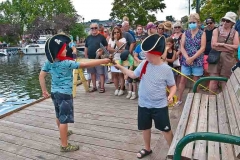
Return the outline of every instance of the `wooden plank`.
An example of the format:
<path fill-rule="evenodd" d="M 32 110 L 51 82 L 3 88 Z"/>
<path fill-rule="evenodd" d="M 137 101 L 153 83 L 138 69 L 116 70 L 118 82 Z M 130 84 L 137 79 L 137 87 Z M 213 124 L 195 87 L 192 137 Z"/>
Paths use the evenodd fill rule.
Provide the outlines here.
<path fill-rule="evenodd" d="M 47 145 L 45 141 L 41 142 L 37 142 L 29 139 L 27 141 L 26 139 L 14 136 L 8 134 L 0 133 L 0 141 L 2 141 L 17 145 L 18 145 L 25 148 L 30 149 L 36 150 L 44 152 L 41 156 L 42 158 L 40 159 L 57 159 L 61 157 L 62 157 L 65 159 L 103 159 L 114 160 L 114 158 L 111 158 L 103 156 L 92 154 L 87 153 L 80 150 L 75 152 L 70 153 L 61 153 L 59 147 L 59 145 Z M 48 158 L 48 156 L 51 156 L 51 158 Z M 7 147 L 10 148 L 12 147 Z M 10 146 L 12 146 L 11 144 Z M 53 157 L 55 158 L 52 158 Z"/>
<path fill-rule="evenodd" d="M 196 132 L 198 119 L 199 113 L 200 104 L 201 104 L 200 102 L 201 98 L 201 94 L 199 93 L 195 93 L 194 97 L 191 111 L 188 122 L 187 128 L 185 134 L 185 136 L 191 133 L 192 133 Z M 193 148 L 194 142 L 190 142 L 192 143 L 188 143 L 184 148 L 182 152 L 182 157 L 185 159 L 192 159 L 193 152 Z"/>
<path fill-rule="evenodd" d="M 3 160 L 3 159 L 6 160 L 32 160 L 32 159 L 25 157 L 20 156 L 13 153 L 8 152 L 1 150 L 0 151 L 0 158 Z"/>
<path fill-rule="evenodd" d="M 118 159 L 130 159 L 136 156 L 136 154 L 132 152 L 130 152 L 119 150 L 109 148 L 105 148 L 93 145 L 83 144 L 81 144 L 81 150 L 79 151 L 77 151 L 80 155 L 80 151 L 83 156 L 84 152 L 85 153 L 94 155 L 104 156 L 101 158 L 110 157 Z M 40 142 L 44 142 L 47 145 L 53 145 L 53 147 L 57 146 L 59 145 L 59 141 L 56 140 L 56 137 L 51 137 L 48 135 L 42 135 L 38 133 L 33 134 L 30 132 L 25 131 L 7 127 L 0 128 L 1 133 L 7 134 L 21 138 L 25 139 L 27 142 L 28 140 L 35 141 L 36 143 Z M 94 158 L 96 157 L 92 157 L 90 158 Z"/>
<path fill-rule="evenodd" d="M 231 82 L 234 90 L 234 93 L 236 93 L 239 86 L 239 83 L 235 75 L 236 74 L 231 74 L 230 79 Z M 228 79 L 228 81 L 229 81 L 229 80 Z"/>
<path fill-rule="evenodd" d="M 230 82 L 227 82 L 227 85 L 223 91 L 225 103 L 228 119 L 231 133 L 231 134 L 236 136 L 240 136 L 239 130 L 238 127 L 236 120 L 236 118 L 234 114 L 234 111 L 232 105 L 233 107 L 232 101 L 231 101 L 229 93 L 228 88 Z M 240 146 L 238 146 L 234 145 L 235 155 L 236 157 L 240 158 Z"/>
<path fill-rule="evenodd" d="M 194 95 L 194 93 L 189 93 L 187 97 L 186 101 L 184 105 L 183 111 L 178 125 L 175 133 L 174 136 L 172 143 L 168 152 L 168 158 L 171 158 L 172 160 L 176 146 L 180 139 L 183 138 L 187 124 L 189 116 L 191 109 L 193 99 Z"/>
<path fill-rule="evenodd" d="M 210 95 L 209 98 L 209 106 L 208 123 L 208 132 L 217 133 L 218 133 L 218 119 L 217 115 L 216 100 L 216 96 L 214 95 Z M 220 158 L 219 146 L 219 142 L 208 141 L 208 159 L 215 160 L 219 160 Z"/>
<path fill-rule="evenodd" d="M 209 99 L 208 95 L 203 94 L 201 98 L 200 110 L 199 114 L 199 118 L 198 123 L 197 132 L 207 132 L 208 122 L 207 124 L 208 116 L 208 97 Z M 194 154 L 193 158 L 196 160 L 206 160 L 207 158 L 206 150 L 207 142 L 208 141 L 202 141 L 200 140 L 195 142 L 195 147 Z"/>
<path fill-rule="evenodd" d="M 237 68 L 234 72 L 235 75 L 237 80 L 238 80 L 238 85 L 236 86 L 237 90 L 238 91 L 235 91 L 236 94 L 239 100 L 240 96 L 240 68 Z"/>
<path fill-rule="evenodd" d="M 17 155 L 31 159 L 37 159 L 52 160 L 56 160 L 54 159 L 61 160 L 72 160 L 72 158 L 65 158 L 61 156 L 54 154 L 49 154 L 51 153 L 41 151 L 19 145 L 16 144 L 3 141 L 0 140 L 0 150 L 2 150 L 6 152 L 12 153 Z"/>
<path fill-rule="evenodd" d="M 221 93 L 217 95 L 217 101 L 218 119 L 219 133 L 224 134 L 231 134 L 230 132 L 229 125 L 227 117 L 226 109 L 224 103 L 224 99 L 222 91 Z M 224 143 L 220 143 L 221 149 L 221 159 L 224 160 L 230 160 L 235 158 L 234 156 L 233 145 L 231 144 Z"/>
<path fill-rule="evenodd" d="M 232 83 L 234 81 L 228 81 L 227 83 L 227 87 L 228 91 L 231 101 L 234 112 L 234 113 L 238 127 L 239 129 L 240 127 L 240 104 L 238 100 L 234 90 L 234 86 L 236 86 L 236 84 Z M 233 77 L 232 75 L 231 77 Z"/>

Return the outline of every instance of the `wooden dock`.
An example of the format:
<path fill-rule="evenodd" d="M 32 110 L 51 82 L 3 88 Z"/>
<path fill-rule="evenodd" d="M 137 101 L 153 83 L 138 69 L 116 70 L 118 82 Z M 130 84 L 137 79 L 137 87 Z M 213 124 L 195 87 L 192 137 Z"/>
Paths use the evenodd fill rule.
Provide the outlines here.
<path fill-rule="evenodd" d="M 113 95 L 114 89 L 112 84 L 106 86 L 106 92 L 101 94 L 97 92 L 91 93 L 86 93 L 82 85 L 77 88 L 76 98 L 74 98 L 74 109 L 75 123 L 68 126 L 75 133 L 69 137 L 69 142 L 73 144 L 80 144 L 80 150 L 75 152 L 67 153 L 60 153 L 60 147 L 59 134 L 58 129 L 55 123 L 55 116 L 53 104 L 50 98 L 25 108 L 24 109 L 0 119 L 0 159 L 13 160 L 37 160 L 109 160 L 135 160 L 137 151 L 141 150 L 144 146 L 141 132 L 137 130 L 137 100 L 129 100 L 125 98 L 126 95 L 119 97 Z M 167 157 L 168 146 L 160 132 L 153 128 L 152 133 L 152 144 L 153 154 L 145 159 L 152 160 L 163 160 Z M 182 111 L 182 107 L 178 107 L 170 108 L 170 118 L 173 131 L 176 129 Z M 184 92 L 184 100 L 189 90 L 187 88 Z"/>

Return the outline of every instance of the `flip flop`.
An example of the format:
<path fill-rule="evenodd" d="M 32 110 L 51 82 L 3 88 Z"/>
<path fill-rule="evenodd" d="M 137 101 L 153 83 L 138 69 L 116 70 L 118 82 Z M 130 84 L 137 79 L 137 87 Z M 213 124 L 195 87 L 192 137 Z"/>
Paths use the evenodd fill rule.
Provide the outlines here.
<path fill-rule="evenodd" d="M 142 150 L 138 152 L 141 156 L 142 157 L 139 157 L 137 156 L 138 159 L 141 159 L 147 156 L 148 154 L 149 156 L 152 152 L 152 150 L 148 151 L 146 149 L 142 149 Z M 144 153 L 143 154 L 143 152 L 144 152 Z"/>
<path fill-rule="evenodd" d="M 97 91 L 97 88 L 91 88 L 93 89 L 89 90 L 90 93 L 93 92 Z"/>
<path fill-rule="evenodd" d="M 104 93 L 105 92 L 105 88 L 100 88 L 99 91 L 99 93 Z"/>

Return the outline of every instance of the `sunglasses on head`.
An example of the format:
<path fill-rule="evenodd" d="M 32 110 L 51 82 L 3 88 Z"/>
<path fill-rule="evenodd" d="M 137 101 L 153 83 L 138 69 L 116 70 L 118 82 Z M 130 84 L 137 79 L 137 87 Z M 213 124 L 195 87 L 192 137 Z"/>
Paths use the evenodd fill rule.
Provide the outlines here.
<path fill-rule="evenodd" d="M 179 26 L 174 27 L 176 30 L 178 27 L 178 29 L 182 28 Z"/>
<path fill-rule="evenodd" d="M 214 23 L 212 22 L 207 22 L 206 25 L 210 25 Z"/>
<path fill-rule="evenodd" d="M 230 23 L 231 21 L 226 19 L 222 19 L 222 22 Z"/>
<path fill-rule="evenodd" d="M 189 22 L 189 24 L 195 24 L 197 22 Z"/>
<path fill-rule="evenodd" d="M 89 29 L 93 30 L 97 30 L 99 28 L 97 27 L 93 27 Z"/>

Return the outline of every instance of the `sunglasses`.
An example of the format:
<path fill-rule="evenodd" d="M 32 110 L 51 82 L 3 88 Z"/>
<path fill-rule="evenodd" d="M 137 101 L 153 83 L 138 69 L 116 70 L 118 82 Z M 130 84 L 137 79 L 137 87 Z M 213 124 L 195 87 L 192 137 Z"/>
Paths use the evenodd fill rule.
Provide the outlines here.
<path fill-rule="evenodd" d="M 119 34 L 121 32 L 114 32 L 114 34 Z"/>
<path fill-rule="evenodd" d="M 210 25 L 214 23 L 211 22 L 207 22 L 209 23 L 206 23 L 206 25 Z"/>
<path fill-rule="evenodd" d="M 189 24 L 195 24 L 197 22 L 189 22 Z"/>
<path fill-rule="evenodd" d="M 222 22 L 230 23 L 231 21 L 226 19 L 222 19 Z"/>
<path fill-rule="evenodd" d="M 180 29 L 182 27 L 179 26 L 177 26 L 173 28 L 177 29 Z"/>
<path fill-rule="evenodd" d="M 164 28 L 157 28 L 160 30 L 164 30 Z"/>
<path fill-rule="evenodd" d="M 93 30 L 97 30 L 99 28 L 97 27 L 93 27 L 89 29 Z"/>

